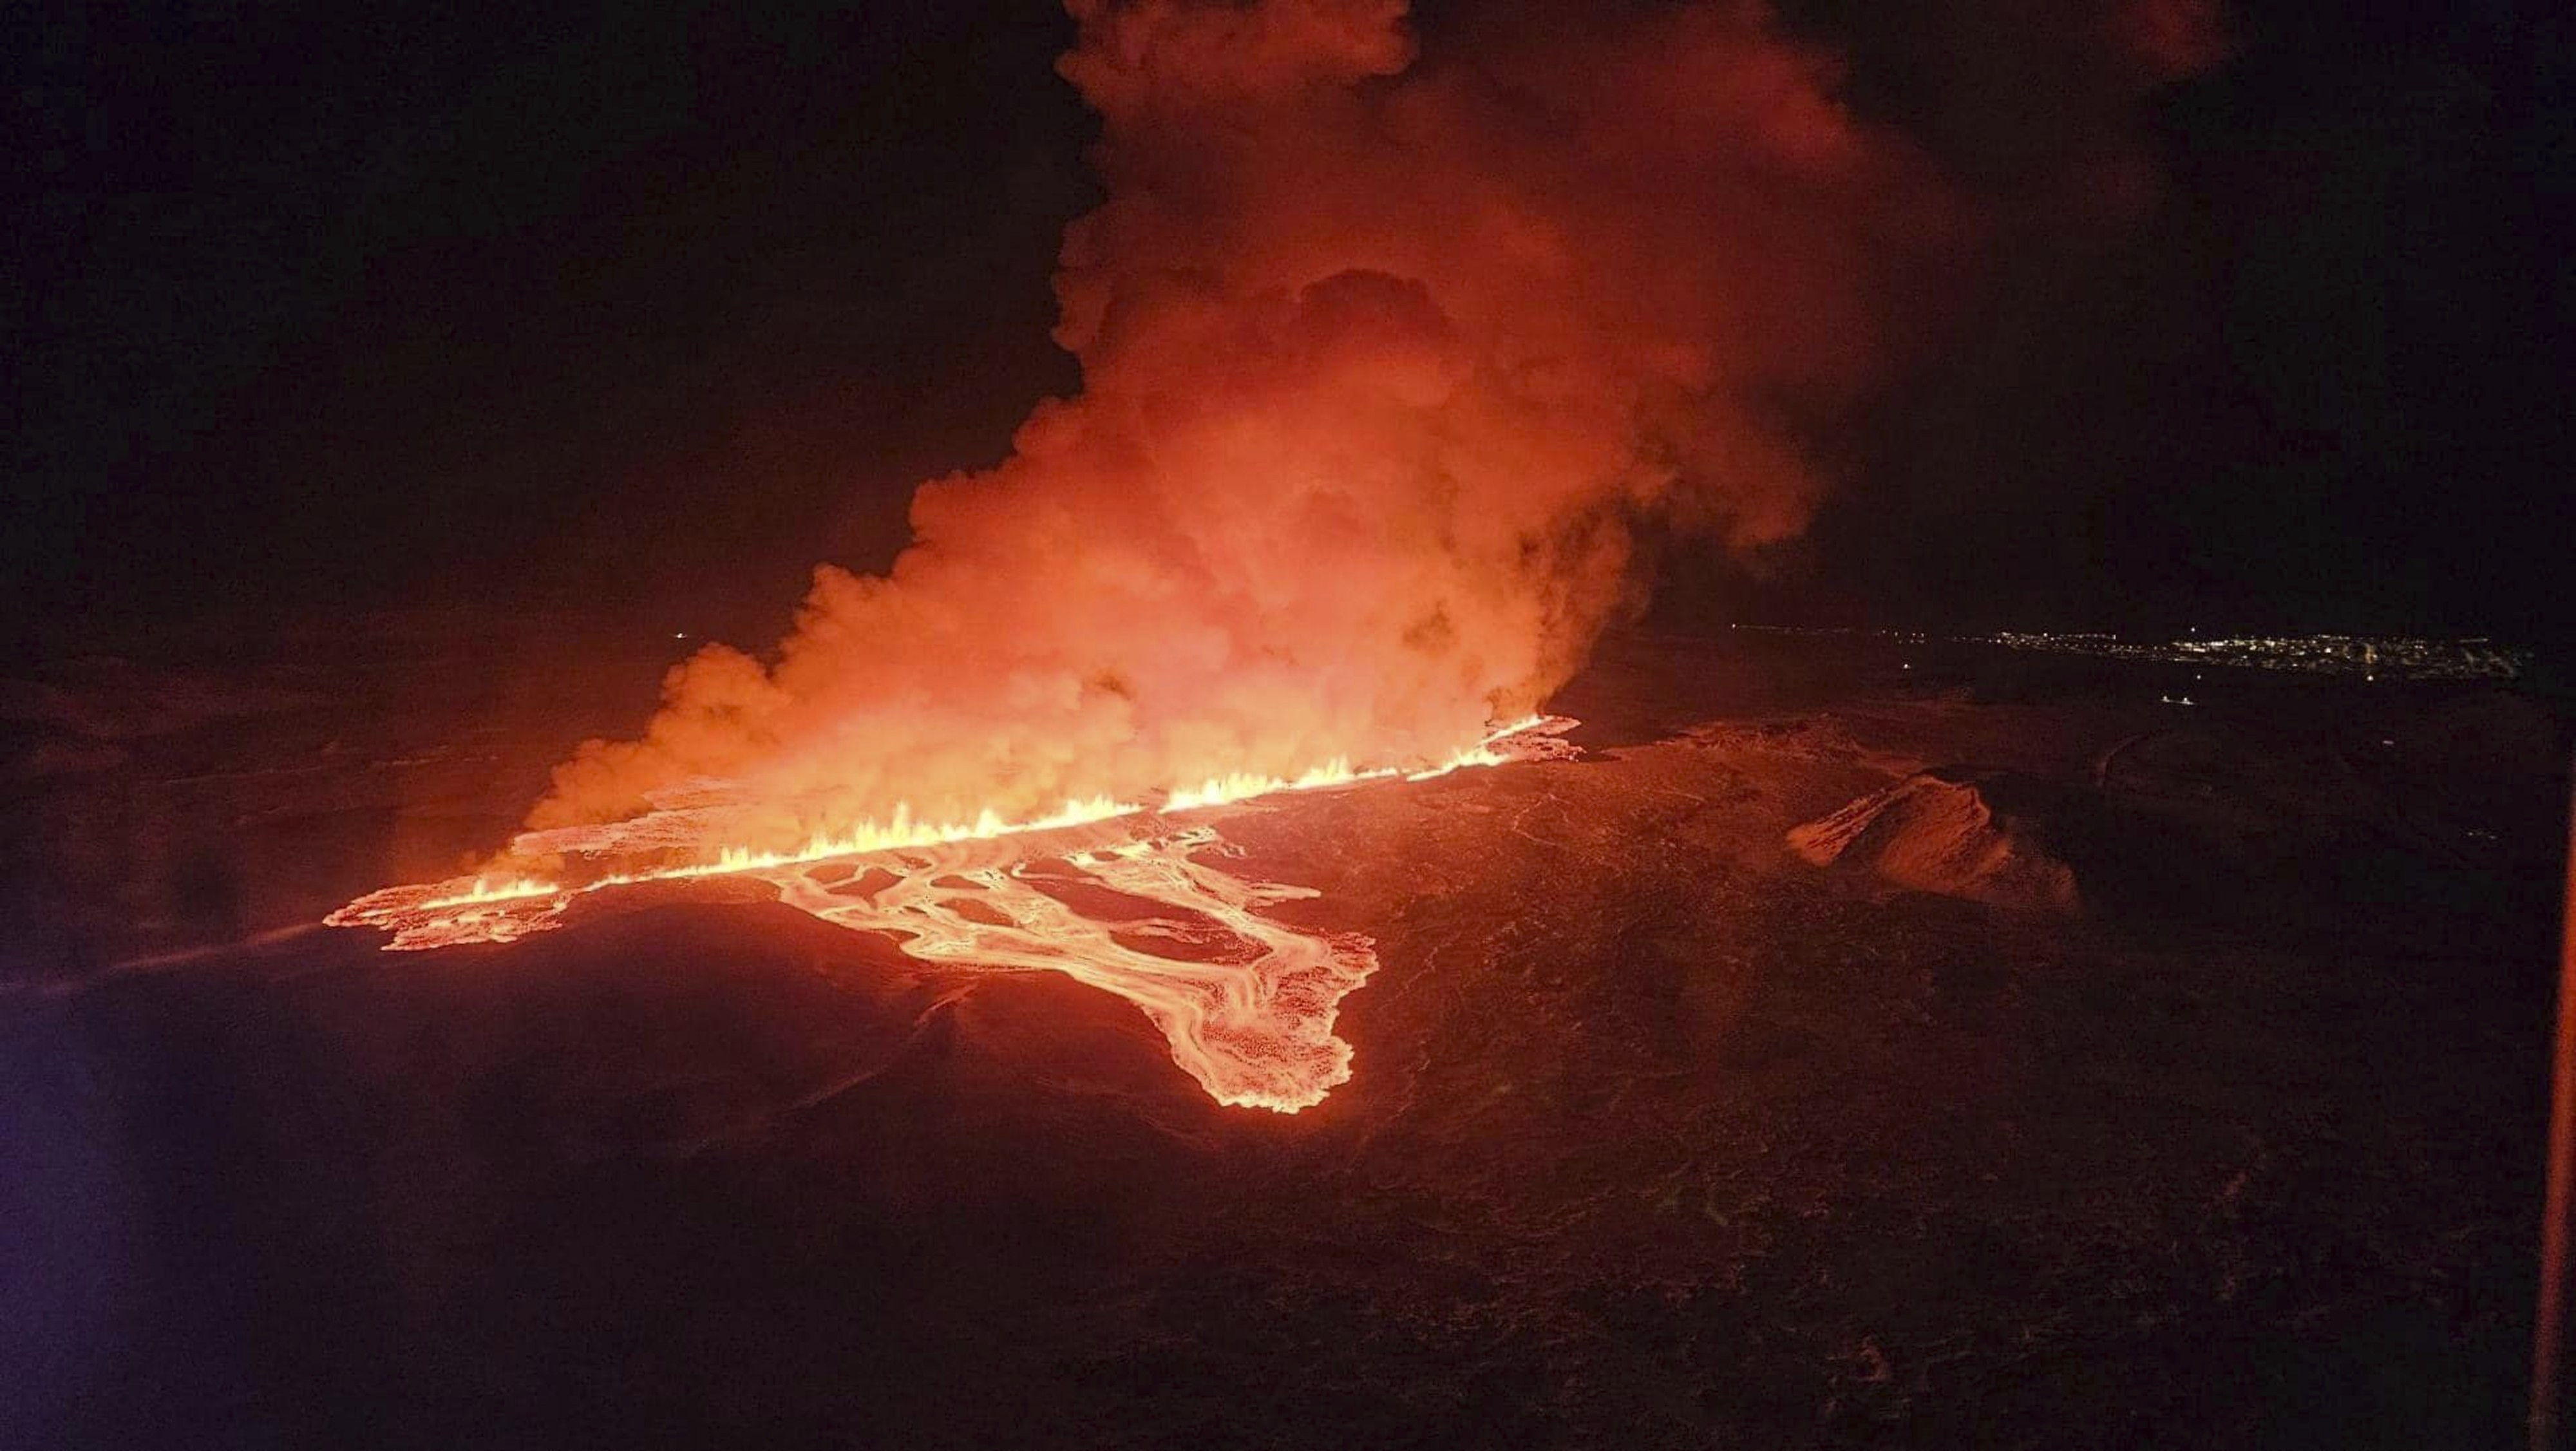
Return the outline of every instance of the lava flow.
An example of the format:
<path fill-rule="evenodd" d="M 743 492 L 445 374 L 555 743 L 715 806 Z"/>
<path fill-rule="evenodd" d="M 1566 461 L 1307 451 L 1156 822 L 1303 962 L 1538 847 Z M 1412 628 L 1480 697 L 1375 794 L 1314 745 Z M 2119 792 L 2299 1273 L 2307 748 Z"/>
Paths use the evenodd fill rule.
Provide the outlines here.
<path fill-rule="evenodd" d="M 1294 929 L 1260 915 L 1258 908 L 1315 895 L 1310 889 L 1246 879 L 1201 860 L 1230 850 L 1211 824 L 1174 818 L 1251 798 L 1401 779 L 1418 781 L 1460 769 L 1566 757 L 1569 718 L 1544 716 L 1502 727 L 1448 761 L 1421 768 L 1326 766 L 1292 779 L 1236 775 L 1169 791 L 1159 809 L 1111 802 L 1073 803 L 1052 817 L 1009 823 L 988 812 L 969 824 L 917 824 L 905 813 L 818 838 L 793 854 L 720 850 L 713 860 L 608 871 L 576 886 L 527 877 L 462 879 L 381 889 L 330 914 L 328 924 L 389 930 L 388 951 L 508 941 L 561 926 L 571 906 L 644 900 L 629 888 L 723 877 L 767 882 L 783 902 L 847 929 L 885 933 L 918 960 L 964 971 L 1054 970 L 1132 1001 L 1165 1035 L 1175 1061 L 1220 1103 L 1297 1112 L 1349 1078 L 1351 1047 L 1332 1033 L 1340 1000 L 1376 970 L 1375 949 L 1365 936 Z M 697 819 L 682 809 L 581 833 L 538 833 L 549 850 L 595 859 L 650 842 Z"/>

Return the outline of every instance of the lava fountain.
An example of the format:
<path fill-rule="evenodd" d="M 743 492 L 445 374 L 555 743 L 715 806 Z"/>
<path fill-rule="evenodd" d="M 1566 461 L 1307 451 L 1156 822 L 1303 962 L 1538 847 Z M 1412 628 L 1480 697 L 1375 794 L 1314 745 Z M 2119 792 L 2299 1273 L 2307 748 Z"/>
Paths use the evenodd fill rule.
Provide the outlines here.
<path fill-rule="evenodd" d="M 1799 534 L 1831 477 L 1812 446 L 1914 360 L 1993 232 L 1941 158 L 1844 95 L 1848 65 L 1757 0 L 1617 6 L 1538 0 L 1413 24 L 1405 0 L 1066 0 L 1080 37 L 1057 69 L 1098 115 L 1102 204 L 1068 228 L 1056 278 L 1058 342 L 1080 362 L 1081 388 L 1036 404 L 997 466 L 924 483 L 911 506 L 912 540 L 880 575 L 821 565 L 792 633 L 762 654 L 709 645 L 668 673 L 661 708 L 635 738 L 583 743 L 485 878 L 384 890 L 331 918 L 390 930 L 397 949 L 512 940 L 645 885 L 737 878 L 842 926 L 894 935 L 914 957 L 963 970 L 1060 970 L 1130 998 L 1163 1028 L 1180 1063 L 1222 1101 L 1291 1110 L 1314 1102 L 1350 1070 L 1332 1016 L 1374 962 L 1365 942 L 1294 931 L 1260 912 L 1294 892 L 1217 866 L 1222 840 L 1191 813 L 1239 800 L 1488 765 L 1560 747 L 1553 722 L 1493 729 L 1555 695 L 1612 619 L 1637 606 L 1653 550 L 1690 536 L 1753 553 Z M 2177 20 L 2073 88 L 2142 100 L 2207 53 Z M 2076 146 L 2069 167 L 2130 176 Z"/>
<path fill-rule="evenodd" d="M 1217 807 L 1293 793 L 1429 778 L 1457 770 L 1568 756 L 1570 718 L 1542 716 L 1500 728 L 1447 761 L 1407 769 L 1330 763 L 1289 780 L 1238 774 L 1168 791 L 1157 807 L 1078 801 L 1054 816 L 1009 822 L 988 811 L 969 823 L 920 824 L 905 811 L 819 837 L 795 853 L 722 849 L 710 860 L 641 865 L 628 858 L 640 845 L 698 829 L 705 808 L 692 804 L 610 826 L 525 834 L 515 850 L 545 849 L 584 868 L 578 881 L 489 876 L 384 888 L 329 915 L 329 925 L 388 930 L 388 952 L 510 941 L 563 926 L 574 908 L 605 912 L 657 900 L 649 888 L 721 878 L 764 882 L 781 902 L 853 931 L 882 933 L 919 961 L 962 973 L 1057 971 L 1133 1002 L 1164 1035 L 1176 1063 L 1220 1103 L 1295 1113 L 1350 1078 L 1351 1046 L 1333 1033 L 1340 1002 L 1378 968 L 1373 944 L 1363 935 L 1300 930 L 1262 915 L 1260 908 L 1316 895 L 1305 887 L 1254 880 L 1212 864 L 1233 852 L 1205 815 Z M 701 782 L 696 798 L 721 792 Z"/>
<path fill-rule="evenodd" d="M 881 575 L 822 565 L 790 635 L 760 655 L 711 644 L 666 675 L 661 708 L 634 739 L 584 742 L 484 877 L 378 891 L 330 918 L 390 930 L 395 949 L 508 941 L 676 884 L 724 877 L 958 971 L 1059 970 L 1131 999 L 1164 1031 L 1180 1064 L 1222 1102 L 1297 1110 L 1349 1075 L 1333 1015 L 1376 962 L 1366 941 L 1292 930 L 1262 913 L 1299 890 L 1234 874 L 1201 811 L 1248 799 L 1401 780 L 1556 751 L 1562 723 L 1520 718 L 1566 683 L 1608 621 L 1637 602 L 1642 522 L 1754 549 L 1797 533 L 1824 481 L 1801 446 L 1825 408 L 1861 396 L 1881 354 L 1884 268 L 1953 239 L 1941 178 L 1904 140 L 1839 103 L 1836 64 L 1752 5 L 1710 0 L 1601 17 L 1575 4 L 1505 7 L 1428 59 L 1401 0 L 1067 0 L 1080 40 L 1057 68 L 1099 115 L 1103 205 L 1069 227 L 1056 278 L 1059 342 L 1081 362 L 1081 389 L 1037 404 L 998 466 L 925 483 L 911 504 L 912 541 Z"/>

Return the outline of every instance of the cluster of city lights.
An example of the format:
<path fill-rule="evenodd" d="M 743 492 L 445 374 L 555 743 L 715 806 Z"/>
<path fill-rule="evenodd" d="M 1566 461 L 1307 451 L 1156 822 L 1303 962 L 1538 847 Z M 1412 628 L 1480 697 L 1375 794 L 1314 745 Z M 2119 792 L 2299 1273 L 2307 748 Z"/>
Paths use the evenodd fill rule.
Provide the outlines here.
<path fill-rule="evenodd" d="M 2152 663 L 2182 664 L 2353 677 L 2369 681 L 2507 681 L 2519 678 L 2528 666 L 2529 653 L 2480 637 L 2447 639 L 2330 634 L 2294 635 L 2201 636 L 2196 631 L 2176 640 L 2140 640 L 2093 632 L 2005 631 L 1982 635 L 1941 636 L 1918 631 L 1735 624 L 1732 629 L 1770 634 L 1853 637 L 1900 645 L 1981 644 L 2022 651 L 2078 655 Z"/>
<path fill-rule="evenodd" d="M 2528 655 L 2483 638 L 2433 639 L 2388 636 L 2322 635 L 2208 637 L 2193 635 L 2170 641 L 2133 641 L 2106 634 L 2057 634 L 2045 632 L 2003 632 L 1982 639 L 2009 648 L 2145 661 L 2396 680 L 2513 680 L 2522 673 Z"/>

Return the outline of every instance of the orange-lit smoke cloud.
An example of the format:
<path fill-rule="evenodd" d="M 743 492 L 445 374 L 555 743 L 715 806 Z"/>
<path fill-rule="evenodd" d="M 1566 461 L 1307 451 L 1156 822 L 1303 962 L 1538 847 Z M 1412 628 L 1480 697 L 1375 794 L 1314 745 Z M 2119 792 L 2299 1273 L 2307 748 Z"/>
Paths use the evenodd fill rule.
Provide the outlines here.
<path fill-rule="evenodd" d="M 640 741 L 586 745 L 530 819 L 538 829 L 620 818 L 700 778 L 722 778 L 779 842 L 907 802 L 929 816 L 1031 815 L 1098 792 L 1123 798 L 1233 770 L 1287 776 L 1337 756 L 1368 764 L 1440 759 L 1559 686 L 1635 588 L 1635 529 L 1648 519 L 1749 549 L 1799 531 L 1825 485 L 1808 442 L 1874 383 L 1974 244 L 1970 212 L 1905 139 L 1846 110 L 1831 56 L 1782 37 L 1764 9 L 1747 3 L 1497 6 L 1419 57 L 1400 0 L 1070 0 L 1082 37 L 1060 69 L 1104 119 L 1096 157 L 1110 200 L 1066 235 L 1057 337 L 1083 364 L 1080 396 L 1039 404 L 999 468 L 924 485 L 911 508 L 916 540 L 882 579 L 821 566 L 797 627 L 769 664 L 714 646 L 671 672 L 664 707 Z"/>

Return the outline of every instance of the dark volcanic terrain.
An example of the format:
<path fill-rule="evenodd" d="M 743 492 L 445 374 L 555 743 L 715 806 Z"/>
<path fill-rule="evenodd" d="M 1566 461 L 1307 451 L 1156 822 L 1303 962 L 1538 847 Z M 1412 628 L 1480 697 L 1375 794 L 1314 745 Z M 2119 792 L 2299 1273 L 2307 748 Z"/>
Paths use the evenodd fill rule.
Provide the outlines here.
<path fill-rule="evenodd" d="M 477 641 L 422 625 L 243 648 L 65 652 L 0 686 L 11 855 L 0 900 L 1 1440 L 12 1446 L 2085 1446 L 2497 1446 L 2517 1435 L 2536 1231 L 2566 725 L 2546 704 L 2504 690 L 2307 680 L 1863 640 L 1619 638 L 1561 699 L 1585 756 L 1253 805 L 1220 821 L 1250 874 L 1321 889 L 1278 916 L 1375 938 L 1384 966 L 1342 1009 L 1355 1078 L 1301 1115 L 1218 1108 L 1129 1004 L 1059 977 L 951 975 L 773 902 L 679 900 L 506 946 L 381 955 L 370 935 L 297 927 L 371 886 L 440 873 L 500 839 L 572 741 L 640 719 L 666 639 L 612 645 L 532 625 Z M 1918 818 L 2010 841 L 2013 871 L 1948 882 L 1953 853 L 1870 836 L 1818 867 L 1788 834 L 1927 771 Z"/>

